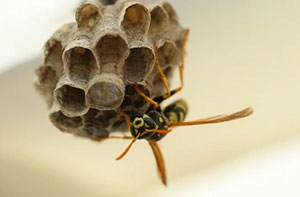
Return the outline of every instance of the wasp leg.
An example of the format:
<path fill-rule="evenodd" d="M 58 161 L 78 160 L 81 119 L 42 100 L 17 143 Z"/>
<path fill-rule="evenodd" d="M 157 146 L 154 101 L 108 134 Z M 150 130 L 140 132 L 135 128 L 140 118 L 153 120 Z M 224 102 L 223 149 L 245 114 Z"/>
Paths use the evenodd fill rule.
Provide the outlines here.
<path fill-rule="evenodd" d="M 143 97 L 146 101 L 152 104 L 154 109 L 158 108 L 160 103 L 164 101 L 166 99 L 180 91 L 183 87 L 184 65 L 184 56 L 185 46 L 189 30 L 186 30 L 184 34 L 182 49 L 181 54 L 181 65 L 179 66 L 180 82 L 181 83 L 180 87 L 177 88 L 171 91 L 170 91 L 167 79 L 161 68 L 158 57 L 158 49 L 156 46 L 155 51 L 155 64 L 161 76 L 161 77 L 163 84 L 167 91 L 167 93 L 161 96 L 155 97 L 157 98 L 152 99 L 139 90 L 137 82 L 135 85 L 135 88 L 138 94 Z"/>
<path fill-rule="evenodd" d="M 138 87 L 138 85 L 139 84 L 135 83 L 135 88 L 138 94 L 142 97 L 148 102 L 153 105 L 154 110 L 155 109 L 159 107 L 159 104 L 155 101 L 153 100 L 142 92 Z"/>
<path fill-rule="evenodd" d="M 183 88 L 184 82 L 184 63 L 185 51 L 185 47 L 187 39 L 189 33 L 189 29 L 187 29 L 184 34 L 182 47 L 181 56 L 181 64 L 179 67 L 180 83 L 180 87 L 177 88 L 171 91 L 169 90 L 166 79 L 165 75 L 162 73 L 161 69 L 158 68 L 159 72 L 160 71 L 163 83 L 167 90 L 167 92 L 165 95 L 159 96 L 153 99 L 155 101 L 159 104 L 164 101 L 164 100 L 177 93 Z"/>
<path fill-rule="evenodd" d="M 101 137 L 93 139 L 93 140 L 97 141 L 101 141 L 107 139 L 133 139 L 133 137 L 129 136 L 109 136 L 105 137 Z"/>
<path fill-rule="evenodd" d="M 166 96 L 170 96 L 171 94 L 167 80 L 167 79 L 161 68 L 159 61 L 158 54 L 158 49 L 159 48 L 155 47 L 155 64 L 161 76 L 161 79 L 165 88 L 167 91 Z"/>
<path fill-rule="evenodd" d="M 125 112 L 121 112 L 118 114 L 118 118 L 119 117 L 123 116 L 125 118 L 127 125 L 129 132 L 131 128 L 131 124 L 130 119 L 128 115 L 129 114 L 123 113 Z"/>
<path fill-rule="evenodd" d="M 170 96 L 171 94 L 168 84 L 167 79 L 161 68 L 158 57 L 158 49 L 159 48 L 155 47 L 155 64 L 161 76 L 161 77 L 163 84 L 167 91 L 167 96 Z M 154 110 L 155 109 L 159 107 L 159 104 L 155 101 L 146 95 L 138 88 L 138 84 L 136 82 L 135 87 L 135 88 L 138 94 L 143 97 L 146 101 L 153 105 Z"/>
<path fill-rule="evenodd" d="M 158 145 L 157 142 L 153 141 L 154 142 L 149 142 L 149 144 L 151 147 L 155 157 L 158 169 L 159 174 L 162 181 L 165 186 L 167 185 L 167 181 L 166 172 L 164 161 L 162 154 Z"/>

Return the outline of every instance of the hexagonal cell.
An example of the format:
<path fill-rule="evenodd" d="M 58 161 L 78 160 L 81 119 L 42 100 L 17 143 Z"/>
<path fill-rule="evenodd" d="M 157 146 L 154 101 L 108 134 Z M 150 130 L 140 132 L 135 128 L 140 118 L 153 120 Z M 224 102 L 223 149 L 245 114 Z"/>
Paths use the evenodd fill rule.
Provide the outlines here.
<path fill-rule="evenodd" d="M 79 131 L 79 128 L 83 126 L 83 123 L 81 117 L 70 117 L 66 116 L 60 111 L 54 111 L 56 112 L 52 112 L 49 117 L 51 121 L 56 127 L 62 131 L 72 132 L 74 133 Z"/>
<path fill-rule="evenodd" d="M 94 27 L 100 20 L 102 16 L 102 13 L 100 13 L 100 6 L 101 6 L 98 1 L 87 1 L 78 8 L 76 12 L 76 17 L 77 23 L 79 28 L 85 28 L 90 29 Z"/>
<path fill-rule="evenodd" d="M 125 92 L 125 87 L 124 83 L 121 78 L 117 75 L 112 73 L 103 73 L 92 80 L 89 86 L 88 91 L 86 95 L 87 103 L 88 101 L 89 106 L 100 110 L 110 110 L 118 108 L 121 104 L 123 100 Z"/>
<path fill-rule="evenodd" d="M 100 2 L 104 5 L 111 5 L 115 4 L 118 0 L 100 0 Z"/>
<path fill-rule="evenodd" d="M 176 38 L 175 43 L 178 49 L 181 50 L 182 50 L 183 42 L 186 29 L 180 29 L 182 30 L 177 33 L 178 35 L 177 36 L 177 40 Z"/>
<path fill-rule="evenodd" d="M 62 58 L 63 50 L 64 46 L 68 40 L 68 38 L 73 30 L 74 30 L 75 23 L 69 23 L 64 25 L 53 34 L 51 38 L 47 41 L 44 47 L 44 55 L 45 53 L 44 65 L 52 67 L 56 72 L 57 76 L 61 76 L 63 73 L 64 68 L 63 67 L 63 62 Z"/>
<path fill-rule="evenodd" d="M 109 136 L 109 133 L 107 129 L 103 128 L 100 127 L 92 123 L 88 123 L 83 126 L 82 131 L 85 133 L 83 134 L 91 138 L 98 138 L 105 137 Z"/>
<path fill-rule="evenodd" d="M 106 127 L 110 125 L 114 118 L 115 119 L 117 115 L 117 112 L 113 110 L 105 110 L 104 112 L 103 110 L 102 117 L 103 115 L 103 120 L 104 124 Z"/>
<path fill-rule="evenodd" d="M 102 137 L 108 136 L 108 130 L 105 128 L 110 125 L 113 118 L 115 118 L 117 114 L 116 112 L 112 110 L 108 111 L 100 111 L 96 109 L 92 109 L 92 107 L 88 112 L 88 113 L 83 116 L 83 120 L 84 124 L 83 130 L 88 136 L 93 138 Z"/>
<path fill-rule="evenodd" d="M 62 57 L 63 49 L 62 45 L 60 41 L 53 39 L 51 39 L 46 43 L 45 48 L 46 52 L 45 57 L 45 65 L 50 66 L 57 72 L 58 76 L 60 76 L 63 72 L 63 64 Z"/>
<path fill-rule="evenodd" d="M 163 5 L 163 7 L 167 12 L 169 16 L 169 20 L 173 22 L 178 23 L 178 19 L 177 15 L 175 11 L 171 5 L 169 3 L 165 2 Z"/>
<path fill-rule="evenodd" d="M 147 104 L 147 101 L 144 100 L 144 98 L 141 98 L 137 99 L 134 103 L 134 107 L 138 110 L 143 106 Z"/>
<path fill-rule="evenodd" d="M 78 116 L 85 114 L 88 110 L 88 108 L 85 103 L 85 94 L 84 90 L 78 87 L 75 87 L 69 84 L 59 84 L 59 85 L 55 90 L 54 95 L 56 102 L 60 108 L 63 113 L 71 117 Z"/>
<path fill-rule="evenodd" d="M 143 113 L 149 108 L 150 104 L 150 103 L 145 100 L 144 98 L 139 95 L 137 95 L 134 100 L 133 102 L 134 110 L 134 111 L 139 113 Z M 150 94 L 149 90 L 145 89 L 147 88 L 143 86 L 139 86 L 139 88 L 145 95 L 150 96 Z"/>
<path fill-rule="evenodd" d="M 111 35 L 109 34 L 102 37 L 101 37 L 96 46 L 96 50 L 99 58 L 101 72 L 114 72 L 117 68 L 117 64 L 123 59 L 127 56 L 128 50 L 128 46 L 124 39 L 121 36 L 117 35 Z"/>
<path fill-rule="evenodd" d="M 127 125 L 125 120 L 121 119 L 122 120 L 119 120 L 114 123 L 113 122 L 112 128 L 119 131 L 126 131 L 124 132 L 128 131 Z"/>
<path fill-rule="evenodd" d="M 132 110 L 132 106 L 133 102 L 131 98 L 129 96 L 125 96 L 121 105 L 121 110 L 124 111 L 128 111 Z"/>
<path fill-rule="evenodd" d="M 168 67 L 162 69 L 162 70 L 165 75 L 167 79 L 168 80 L 172 78 L 173 77 L 171 77 L 173 73 L 172 72 L 173 68 L 170 66 Z M 160 73 L 157 73 L 155 76 L 153 82 L 154 80 L 154 84 L 157 82 L 162 82 Z M 179 78 L 179 75 L 178 76 Z"/>
<path fill-rule="evenodd" d="M 78 46 L 79 47 L 75 47 L 67 49 L 64 53 L 64 59 L 66 63 L 66 68 L 67 73 L 72 80 L 75 81 L 79 81 L 85 83 L 95 75 L 97 71 L 97 64 L 94 56 L 91 50 L 90 49 Z"/>
<path fill-rule="evenodd" d="M 149 25 L 150 14 L 149 13 L 147 9 L 141 4 L 136 3 L 131 5 L 126 8 L 124 17 L 122 23 L 122 25 L 125 31 L 129 34 L 140 33 L 145 34 L 148 29 Z"/>
<path fill-rule="evenodd" d="M 48 66 L 40 66 L 36 71 L 36 73 L 38 77 L 38 82 L 42 84 L 47 87 L 51 88 L 53 91 L 57 83 L 58 79 L 58 78 L 55 71 L 52 67 Z"/>
<path fill-rule="evenodd" d="M 52 95 L 58 81 L 58 77 L 56 76 L 56 72 L 49 66 L 40 66 L 36 71 L 37 77 L 38 75 L 38 80 L 35 84 L 35 85 L 37 89 L 45 98 L 49 107 L 51 107 L 53 102 L 53 95 Z"/>
<path fill-rule="evenodd" d="M 135 85 L 133 84 L 128 85 L 126 87 L 125 94 L 130 96 L 138 94 L 137 93 L 137 92 L 135 88 Z"/>
<path fill-rule="evenodd" d="M 138 110 L 138 111 L 147 104 L 147 101 L 137 93 L 136 89 L 134 84 L 130 85 L 127 85 L 125 91 L 126 95 L 121 106 L 121 110 L 124 111 L 134 111 Z M 145 95 L 150 96 L 150 91 L 149 87 L 145 87 L 145 86 L 139 84 L 139 90 L 141 90 Z M 144 110 L 144 109 L 145 108 L 141 109 Z"/>
<path fill-rule="evenodd" d="M 168 66 L 173 66 L 172 63 L 176 55 L 177 49 L 177 48 L 174 42 L 170 41 L 166 41 L 160 48 L 159 46 L 158 53 L 159 61 L 160 65 L 162 68 L 166 68 Z"/>
<path fill-rule="evenodd" d="M 168 21 L 169 19 L 168 14 L 165 9 L 159 6 L 156 6 L 151 12 L 151 19 L 149 31 L 149 34 L 153 34 L 164 33 L 168 28 Z"/>
<path fill-rule="evenodd" d="M 111 121 L 117 114 L 114 110 L 103 111 L 103 110 L 100 111 L 96 109 L 90 108 L 88 112 L 83 116 L 83 120 L 85 124 L 93 124 L 98 127 L 100 128 L 104 128 L 108 126 L 110 126 L 109 125 Z"/>
<path fill-rule="evenodd" d="M 90 108 L 86 114 L 82 116 L 82 117 L 84 124 L 86 124 L 90 123 L 94 124 L 99 127 L 104 127 L 102 119 L 102 112 L 104 111 L 100 111 L 96 109 Z"/>
<path fill-rule="evenodd" d="M 154 74 L 153 81 L 153 87 L 163 87 L 161 88 L 157 88 L 153 89 L 152 94 L 155 96 L 160 96 L 166 93 L 166 89 L 164 87 L 161 77 L 161 75 L 157 72 L 158 73 Z M 162 70 L 166 77 L 169 85 L 170 87 L 170 79 L 172 78 L 174 67 L 165 67 L 167 68 L 163 68 Z M 179 78 L 179 75 L 178 76 Z"/>
<path fill-rule="evenodd" d="M 141 48 L 133 48 L 130 50 L 130 54 L 126 60 L 125 59 L 125 63 L 123 66 L 123 73 L 127 79 L 131 82 L 137 82 L 143 80 L 148 73 L 152 68 L 154 61 L 154 56 L 152 50 L 148 48 L 144 47 L 139 47 Z"/>
<path fill-rule="evenodd" d="M 122 101 L 122 93 L 120 89 L 115 85 L 113 83 L 105 82 L 101 82 L 94 84 L 90 89 L 88 93 L 88 101 L 92 107 L 94 107 L 98 109 L 114 109 L 118 107 L 120 104 L 121 99 Z"/>

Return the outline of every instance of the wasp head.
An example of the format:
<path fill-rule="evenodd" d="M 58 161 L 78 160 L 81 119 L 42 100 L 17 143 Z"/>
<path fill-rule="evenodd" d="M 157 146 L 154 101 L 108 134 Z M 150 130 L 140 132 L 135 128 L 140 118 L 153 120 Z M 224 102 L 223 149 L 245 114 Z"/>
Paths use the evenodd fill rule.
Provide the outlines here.
<path fill-rule="evenodd" d="M 130 116 L 131 127 L 131 131 L 130 131 L 133 137 L 139 139 L 147 138 L 150 134 L 151 133 L 150 130 L 157 129 L 157 127 L 154 120 L 146 114 L 136 113 L 135 113 Z"/>

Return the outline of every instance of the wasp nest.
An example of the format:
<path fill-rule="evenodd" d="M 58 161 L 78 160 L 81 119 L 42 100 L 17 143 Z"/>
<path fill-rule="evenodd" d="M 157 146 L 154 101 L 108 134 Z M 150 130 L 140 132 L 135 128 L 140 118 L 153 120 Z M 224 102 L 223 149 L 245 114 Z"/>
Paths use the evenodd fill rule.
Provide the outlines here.
<path fill-rule="evenodd" d="M 105 3 L 96 0 L 83 2 L 76 11 L 76 22 L 62 25 L 45 44 L 45 54 L 44 63 L 36 71 L 38 79 L 35 85 L 46 101 L 50 110 L 50 120 L 60 130 L 92 138 L 107 136 L 111 132 L 126 128 L 125 120 L 118 117 L 118 112 L 124 112 L 129 114 L 134 111 L 144 113 L 150 105 L 136 93 L 135 85 L 136 81 L 144 93 L 152 98 L 161 94 L 165 91 L 158 72 L 155 66 L 155 47 L 158 47 L 158 56 L 163 71 L 168 76 L 172 73 L 173 69 L 180 65 L 180 58 L 184 29 L 179 25 L 176 13 L 168 2 L 155 0 L 120 0 L 113 4 Z"/>

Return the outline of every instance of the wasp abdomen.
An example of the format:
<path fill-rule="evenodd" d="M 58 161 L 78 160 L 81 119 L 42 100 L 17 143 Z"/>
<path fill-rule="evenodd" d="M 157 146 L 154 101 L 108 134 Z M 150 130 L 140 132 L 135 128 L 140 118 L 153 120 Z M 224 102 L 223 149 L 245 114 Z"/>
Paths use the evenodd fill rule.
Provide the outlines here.
<path fill-rule="evenodd" d="M 188 110 L 187 103 L 182 99 L 180 99 L 169 105 L 163 110 L 164 115 L 168 118 L 171 123 L 182 122 L 183 122 L 186 116 Z"/>

